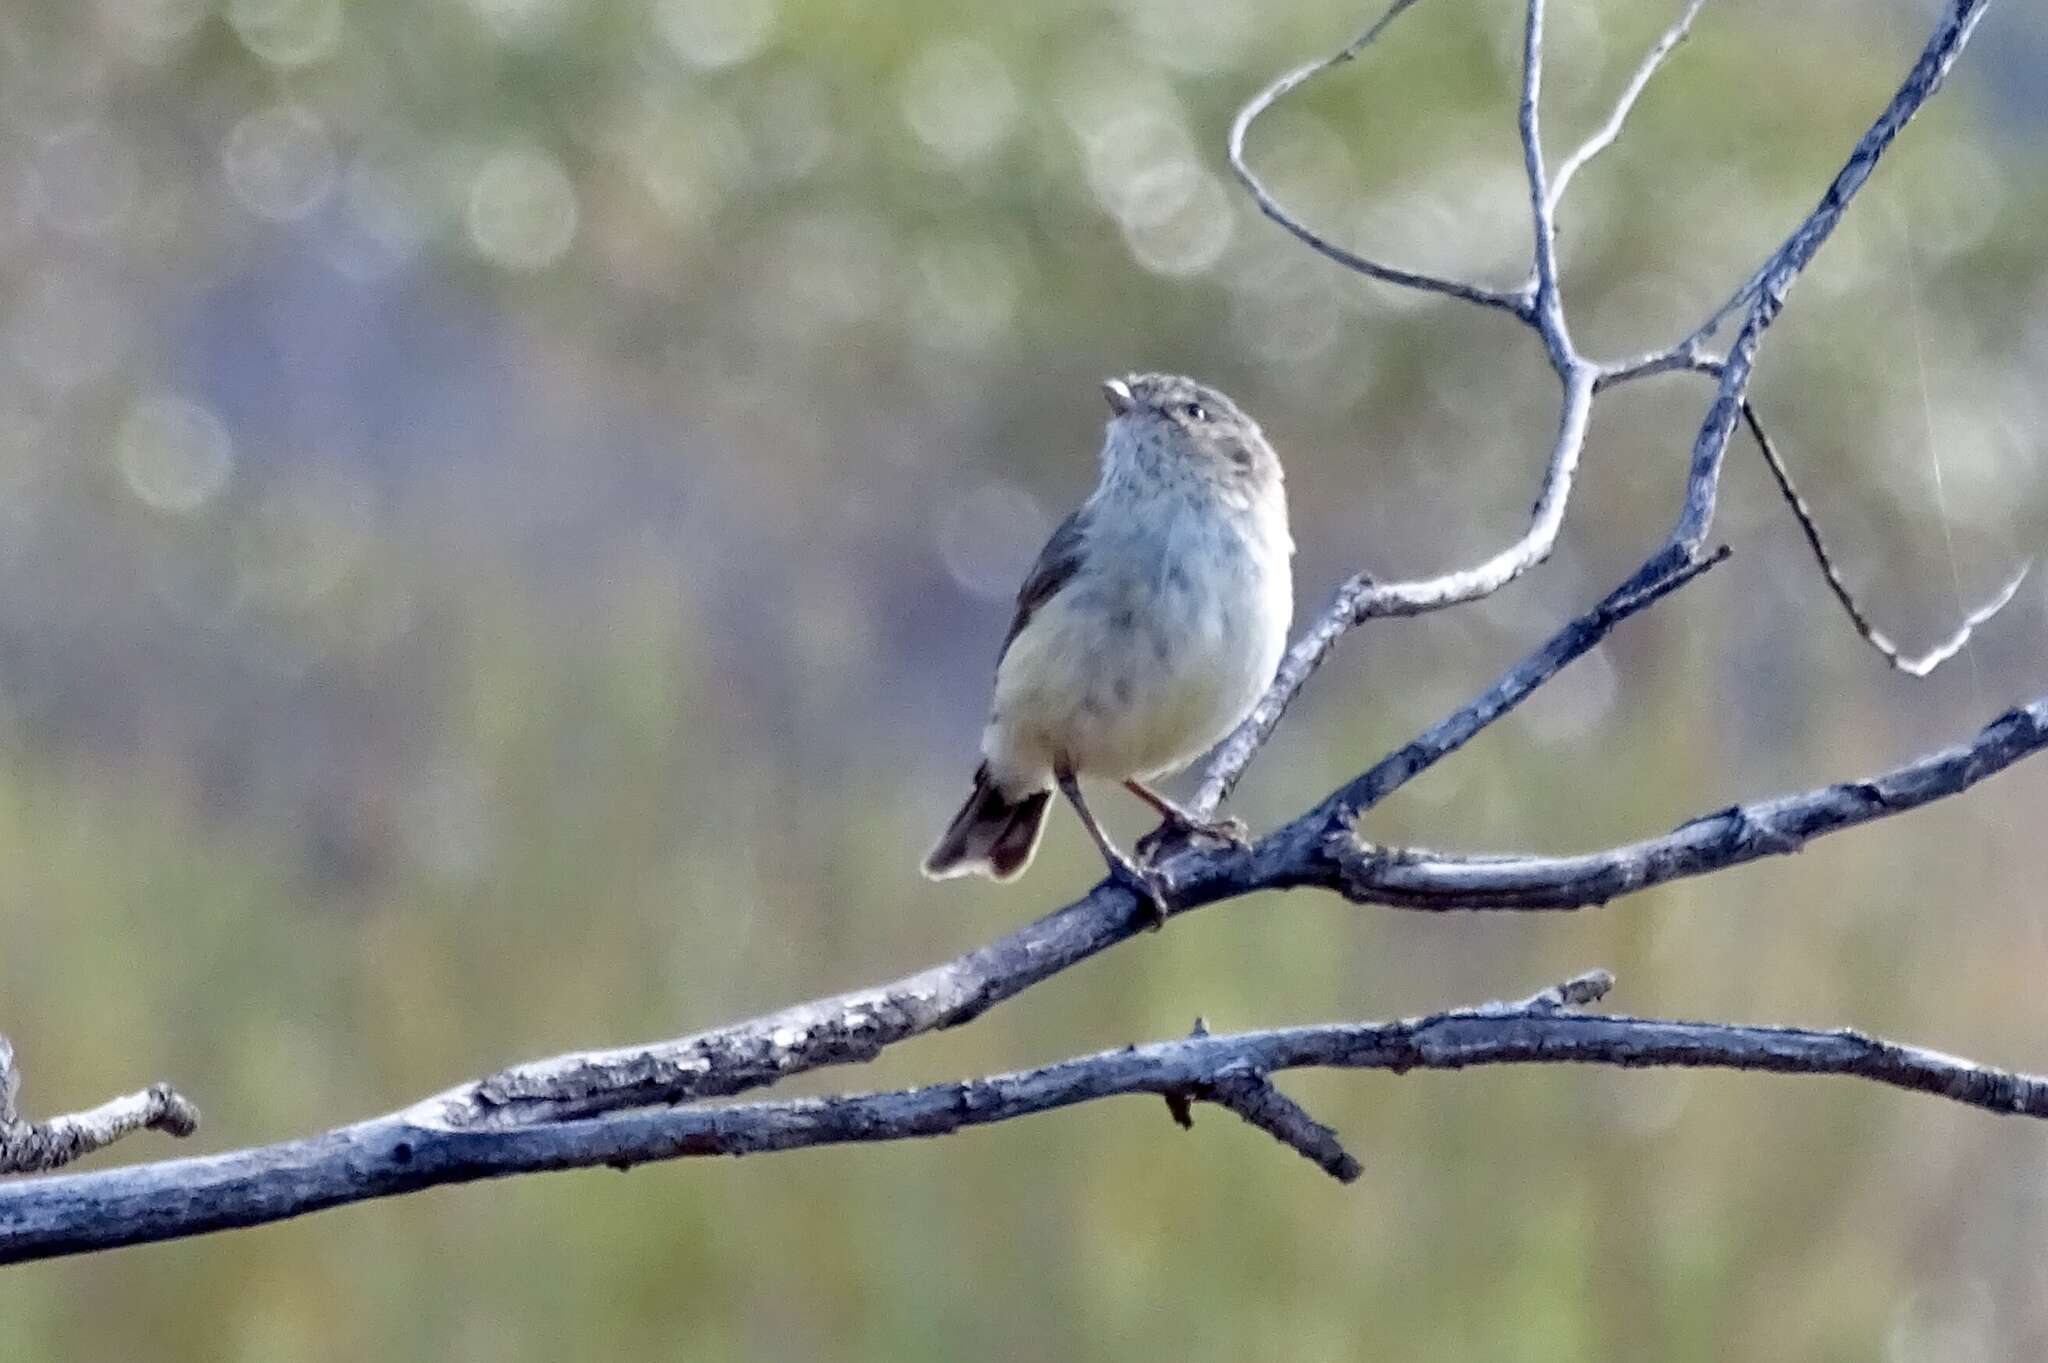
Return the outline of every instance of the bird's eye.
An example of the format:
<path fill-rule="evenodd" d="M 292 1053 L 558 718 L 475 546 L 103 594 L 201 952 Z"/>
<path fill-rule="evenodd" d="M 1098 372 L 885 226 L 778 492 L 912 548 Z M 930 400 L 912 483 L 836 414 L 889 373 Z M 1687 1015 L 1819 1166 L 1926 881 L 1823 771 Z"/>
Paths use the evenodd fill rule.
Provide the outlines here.
<path fill-rule="evenodd" d="M 1193 402 L 1189 402 L 1182 405 L 1179 410 L 1181 415 L 1189 421 L 1197 423 L 1205 423 L 1208 419 L 1208 414 L 1201 404 Z"/>

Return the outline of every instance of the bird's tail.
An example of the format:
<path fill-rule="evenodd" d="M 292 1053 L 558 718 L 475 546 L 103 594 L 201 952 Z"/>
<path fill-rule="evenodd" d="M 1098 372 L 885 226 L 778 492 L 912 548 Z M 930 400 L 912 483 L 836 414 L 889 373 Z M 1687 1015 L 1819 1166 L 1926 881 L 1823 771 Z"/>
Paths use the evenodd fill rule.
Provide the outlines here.
<path fill-rule="evenodd" d="M 973 791 L 922 864 L 922 873 L 935 881 L 979 873 L 997 881 L 1008 881 L 1022 874 L 1034 856 L 1045 822 L 1051 791 L 1039 791 L 1015 800 L 1007 797 L 997 788 L 984 763 L 975 774 Z"/>

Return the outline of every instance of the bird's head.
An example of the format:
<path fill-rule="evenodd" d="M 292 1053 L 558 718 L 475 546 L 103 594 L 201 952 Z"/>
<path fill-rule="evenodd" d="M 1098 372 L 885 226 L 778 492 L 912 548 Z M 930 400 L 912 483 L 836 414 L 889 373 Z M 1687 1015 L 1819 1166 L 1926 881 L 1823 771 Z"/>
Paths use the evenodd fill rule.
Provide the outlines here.
<path fill-rule="evenodd" d="M 1253 497 L 1282 480 L 1280 463 L 1257 424 L 1222 392 L 1186 377 L 1164 374 L 1135 374 L 1105 381 L 1102 388 L 1112 410 L 1104 453 L 1106 463 L 1128 475 L 1170 481 L 1190 478 Z"/>

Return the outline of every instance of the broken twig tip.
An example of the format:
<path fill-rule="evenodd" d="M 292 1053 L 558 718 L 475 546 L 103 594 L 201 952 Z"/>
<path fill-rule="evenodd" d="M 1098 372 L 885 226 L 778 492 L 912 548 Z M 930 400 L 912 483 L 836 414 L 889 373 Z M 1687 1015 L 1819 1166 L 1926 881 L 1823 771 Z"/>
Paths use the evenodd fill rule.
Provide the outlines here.
<path fill-rule="evenodd" d="M 152 1116 L 145 1126 L 177 1138 L 186 1138 L 196 1134 L 200 1127 L 201 1117 L 199 1107 L 166 1084 L 158 1083 L 148 1090 Z"/>
<path fill-rule="evenodd" d="M 1595 1002 L 1606 996 L 1614 986 L 1614 976 L 1604 969 L 1596 968 L 1572 977 L 1529 998 L 1520 1006 L 1520 1011 L 1535 1013 L 1550 1013 Z"/>

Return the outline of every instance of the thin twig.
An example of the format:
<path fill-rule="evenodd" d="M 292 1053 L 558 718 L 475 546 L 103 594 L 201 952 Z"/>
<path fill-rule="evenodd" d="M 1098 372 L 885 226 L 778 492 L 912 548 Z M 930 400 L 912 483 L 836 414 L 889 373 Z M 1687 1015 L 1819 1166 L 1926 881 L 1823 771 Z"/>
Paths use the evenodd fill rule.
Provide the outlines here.
<path fill-rule="evenodd" d="M 1673 50 L 1688 37 L 1693 22 L 1707 0 L 1688 0 L 1682 12 L 1645 56 L 1615 104 L 1606 121 L 1559 166 L 1549 192 L 1549 206 L 1554 211 L 1579 170 L 1613 144 L 1618 138 L 1629 115 L 1644 90 Z"/>
<path fill-rule="evenodd" d="M 1674 547 L 1697 550 L 1711 526 L 1726 449 L 1744 399 L 1763 333 L 1782 309 L 1791 288 L 1838 224 L 1847 207 L 1899 133 L 1939 87 L 1989 0 L 1951 0 L 1916 62 L 1886 108 L 1860 138 L 1817 205 L 1723 310 L 1673 349 L 1695 349 L 1737 303 L 1746 304 L 1745 319 L 1722 360 L 1716 393 L 1695 439 L 1682 506 L 1667 542 Z"/>
<path fill-rule="evenodd" d="M 1331 794 L 1288 827 L 1326 829 L 1349 824 L 1409 781 L 1455 751 L 1505 715 L 1570 663 L 1602 641 L 1619 623 L 1680 588 L 1726 559 L 1726 547 L 1698 557 L 1670 549 L 1655 559 L 1631 582 L 1617 588 L 1590 610 L 1568 622 L 1537 649 L 1515 664 L 1492 686 Z"/>
<path fill-rule="evenodd" d="M 19 1117 L 17 1106 L 20 1078 L 12 1047 L 6 1037 L 0 1035 L 0 1175 L 50 1171 L 103 1148 L 138 1130 L 153 1129 L 180 1138 L 196 1133 L 200 1119 L 197 1107 L 165 1084 L 156 1084 L 140 1092 L 120 1097 L 86 1111 L 29 1123 Z"/>
<path fill-rule="evenodd" d="M 1578 376 L 1580 365 L 1566 328 L 1558 280 L 1552 200 L 1548 189 L 1540 131 L 1540 106 L 1544 53 L 1545 0 L 1527 0 L 1522 61 L 1522 79 L 1517 112 L 1517 127 L 1522 149 L 1532 220 L 1532 267 L 1535 283 L 1532 317 L 1555 369 L 1568 385 L 1583 376 L 1590 396 L 1590 375 Z"/>
<path fill-rule="evenodd" d="M 1870 620 L 1855 599 L 1827 549 L 1813 513 L 1793 481 L 1789 471 L 1761 423 L 1752 403 L 1744 400 L 1741 414 L 1784 498 L 1799 524 L 1831 591 L 1849 617 L 1858 634 L 1894 668 L 1912 677 L 1924 677 L 1965 648 L 1976 629 L 1999 613 L 2012 600 L 2033 566 L 2029 559 L 1998 593 L 1969 614 L 1946 639 L 1920 655 L 1908 655 Z"/>
<path fill-rule="evenodd" d="M 1704 543 L 1713 522 L 1726 453 L 1740 406 L 1744 400 L 1762 336 L 1775 310 L 1759 306 L 1752 309 L 1721 361 L 1713 397 L 1694 437 L 1679 512 L 1666 539 L 1667 548 L 1693 554 Z M 1648 570 L 1648 564 L 1631 581 L 1640 580 Z"/>
<path fill-rule="evenodd" d="M 1335 1130 L 1321 1123 L 1256 1069 L 1231 1067 L 1196 1090 L 1196 1096 L 1231 1111 L 1248 1124 L 1263 1131 L 1323 1169 L 1340 1183 L 1351 1183 L 1362 1175 L 1362 1165 L 1345 1150 Z"/>
<path fill-rule="evenodd" d="M 1243 147 L 1251 124 L 1280 99 L 1323 72 L 1354 60 L 1402 13 L 1418 0 L 1394 0 L 1376 23 L 1332 56 L 1298 67 L 1274 81 L 1245 104 L 1234 119 L 1228 135 L 1228 157 L 1234 173 L 1263 213 L 1314 251 L 1357 273 L 1391 284 L 1441 294 L 1483 306 L 1500 309 L 1525 320 L 1531 319 L 1532 300 L 1526 295 L 1417 272 L 1375 261 L 1328 240 L 1286 210 L 1248 165 Z"/>

